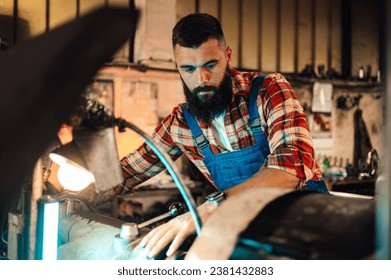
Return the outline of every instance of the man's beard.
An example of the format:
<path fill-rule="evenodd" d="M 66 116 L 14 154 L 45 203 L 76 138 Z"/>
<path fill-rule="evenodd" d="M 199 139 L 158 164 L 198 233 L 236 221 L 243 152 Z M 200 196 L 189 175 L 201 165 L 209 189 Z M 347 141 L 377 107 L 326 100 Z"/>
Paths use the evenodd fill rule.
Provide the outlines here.
<path fill-rule="evenodd" d="M 182 81 L 187 104 L 187 108 L 190 113 L 197 118 L 204 122 L 208 122 L 219 116 L 224 112 L 226 108 L 232 101 L 233 96 L 232 83 L 231 79 L 230 74 L 227 67 L 226 72 L 222 81 L 219 86 L 220 87 L 208 86 L 198 87 L 191 91 L 184 82 L 182 79 Z M 212 92 L 212 94 L 206 93 L 202 94 L 202 92 Z"/>

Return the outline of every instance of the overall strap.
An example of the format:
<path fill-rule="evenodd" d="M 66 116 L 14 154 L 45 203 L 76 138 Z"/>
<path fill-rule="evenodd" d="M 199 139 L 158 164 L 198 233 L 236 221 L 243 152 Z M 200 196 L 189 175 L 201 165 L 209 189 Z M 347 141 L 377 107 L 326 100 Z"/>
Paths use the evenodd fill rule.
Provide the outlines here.
<path fill-rule="evenodd" d="M 263 74 L 253 78 L 249 101 L 249 119 L 250 125 L 254 134 L 259 132 L 263 132 L 262 127 L 260 120 L 258 109 L 256 102 L 259 92 L 259 90 L 266 76 L 267 75 Z"/>
<path fill-rule="evenodd" d="M 259 91 L 266 76 L 266 74 L 261 74 L 261 75 L 254 77 L 252 81 L 252 85 L 250 93 L 249 102 L 249 122 L 253 133 L 257 143 L 261 143 L 262 151 L 265 157 L 270 154 L 270 149 L 265 135 L 263 131 L 258 110 L 257 102 L 257 98 L 259 94 Z"/>
<path fill-rule="evenodd" d="M 186 104 L 183 104 L 182 107 L 185 119 L 191 131 L 197 145 L 201 150 L 203 154 L 205 157 L 213 154 L 208 141 L 203 134 L 201 129 L 198 124 L 194 116 L 188 112 Z"/>

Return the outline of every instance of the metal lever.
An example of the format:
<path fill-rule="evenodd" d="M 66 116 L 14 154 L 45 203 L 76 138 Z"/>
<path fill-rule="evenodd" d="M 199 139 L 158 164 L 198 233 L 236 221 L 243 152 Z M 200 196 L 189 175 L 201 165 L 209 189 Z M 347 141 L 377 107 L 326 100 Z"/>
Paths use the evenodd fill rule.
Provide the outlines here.
<path fill-rule="evenodd" d="M 142 223 L 138 224 L 138 228 L 141 229 L 166 218 L 171 217 L 173 218 L 185 212 L 185 209 L 182 203 L 174 203 L 170 205 L 169 210 L 168 212 L 160 215 Z"/>

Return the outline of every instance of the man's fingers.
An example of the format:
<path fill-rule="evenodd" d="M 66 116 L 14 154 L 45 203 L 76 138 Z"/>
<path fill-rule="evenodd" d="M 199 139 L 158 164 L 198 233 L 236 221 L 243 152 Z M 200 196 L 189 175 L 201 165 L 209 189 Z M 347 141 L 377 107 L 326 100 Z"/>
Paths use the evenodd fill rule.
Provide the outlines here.
<path fill-rule="evenodd" d="M 145 248 L 145 253 L 149 258 L 153 258 L 157 256 L 164 248 L 166 246 L 173 240 L 179 229 L 173 225 L 168 223 L 160 226 L 154 229 L 145 236 L 140 242 L 140 246 Z"/>
<path fill-rule="evenodd" d="M 157 256 L 166 246 L 172 242 L 167 252 L 167 256 L 172 255 L 181 245 L 188 235 L 194 232 L 195 228 L 194 223 L 190 215 L 184 214 L 173 219 L 165 224 L 161 225 L 154 229 L 150 232 L 141 240 L 139 245 L 145 248 L 144 252 L 149 258 L 153 258 Z"/>
<path fill-rule="evenodd" d="M 146 247 L 147 251 L 151 251 L 152 249 L 166 233 L 170 230 L 167 226 L 163 225 L 164 226 L 160 226 L 153 236 L 148 242 L 145 247 Z"/>
<path fill-rule="evenodd" d="M 155 234 L 158 229 L 159 228 L 156 228 L 152 230 L 145 236 L 144 236 L 140 243 L 141 248 L 142 247 L 145 247 L 149 242 L 150 240 Z"/>
<path fill-rule="evenodd" d="M 167 256 L 171 256 L 173 253 L 177 251 L 182 244 L 186 238 L 191 232 L 190 228 L 186 228 L 185 230 L 183 227 L 175 237 L 172 242 L 166 254 Z"/>
<path fill-rule="evenodd" d="M 158 239 L 156 244 L 153 244 L 153 246 L 148 254 L 149 259 L 150 258 L 153 258 L 157 256 L 174 238 L 177 233 L 178 230 L 174 228 L 171 228 L 162 236 Z"/>

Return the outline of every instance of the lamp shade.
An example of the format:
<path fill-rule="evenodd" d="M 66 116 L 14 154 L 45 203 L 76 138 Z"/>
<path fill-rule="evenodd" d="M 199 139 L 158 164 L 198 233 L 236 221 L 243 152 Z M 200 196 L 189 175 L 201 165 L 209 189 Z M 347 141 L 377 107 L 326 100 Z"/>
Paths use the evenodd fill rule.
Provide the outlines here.
<path fill-rule="evenodd" d="M 49 155 L 50 159 L 54 162 L 59 166 L 57 173 L 58 180 L 65 189 L 75 191 L 79 191 L 83 189 L 95 181 L 93 174 L 88 170 L 87 165 L 81 154 L 79 149 L 75 140 L 65 145 L 59 147 L 52 151 Z"/>
<path fill-rule="evenodd" d="M 56 149 L 49 155 L 52 160 L 57 163 L 60 167 L 58 175 L 63 176 L 63 178 L 58 178 L 61 183 L 66 181 L 73 184 L 85 182 L 85 187 L 90 183 L 94 183 L 97 192 L 105 191 L 123 182 L 123 177 L 118 155 L 114 132 L 114 128 L 109 128 L 97 130 L 80 127 L 73 130 L 73 134 L 74 140 L 67 144 Z M 60 170 L 63 167 L 74 170 L 77 174 L 64 174 L 64 169 Z M 72 183 L 74 179 L 76 182 Z"/>
<path fill-rule="evenodd" d="M 57 164 L 61 166 L 65 163 L 73 164 L 74 165 L 82 169 L 86 169 L 87 171 L 87 165 L 81 154 L 79 149 L 75 140 L 73 140 L 73 141 L 67 144 L 60 146 L 54 150 L 49 154 L 50 159 Z"/>

